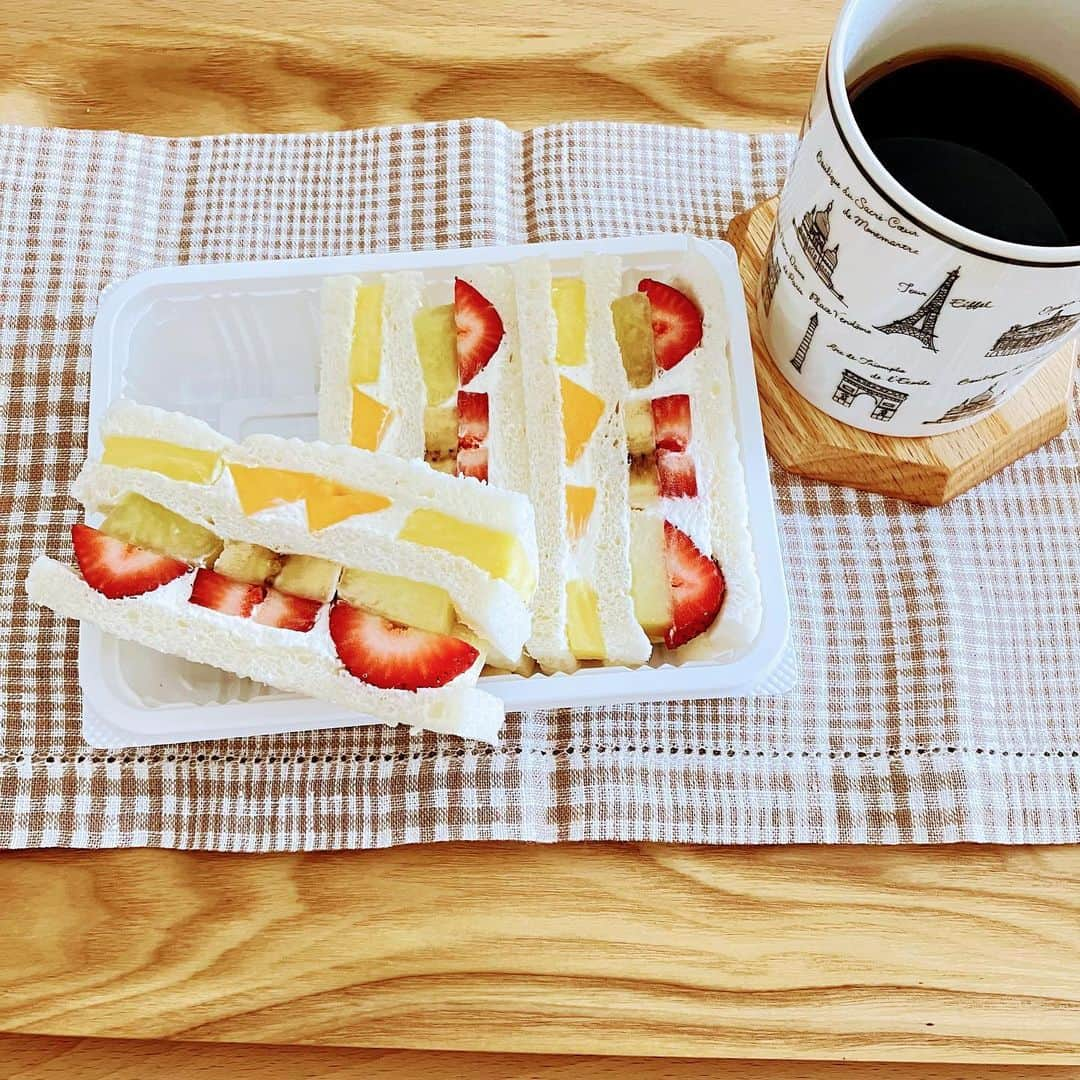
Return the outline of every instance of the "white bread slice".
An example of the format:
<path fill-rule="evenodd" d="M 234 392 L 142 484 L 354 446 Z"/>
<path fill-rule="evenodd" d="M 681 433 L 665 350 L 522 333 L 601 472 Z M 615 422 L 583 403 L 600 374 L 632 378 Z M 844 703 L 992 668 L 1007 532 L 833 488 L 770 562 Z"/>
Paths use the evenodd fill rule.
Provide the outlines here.
<path fill-rule="evenodd" d="M 320 556 L 350 567 L 386 573 L 440 586 L 448 592 L 461 619 L 489 643 L 491 663 L 514 667 L 530 627 L 529 603 L 507 581 L 495 578 L 468 559 L 430 546 L 396 539 L 407 514 L 418 508 L 439 510 L 461 520 L 516 536 L 535 575 L 537 558 L 531 507 L 524 496 L 494 489 L 470 479 L 443 475 L 421 463 L 344 447 L 260 435 L 223 449 L 225 462 L 296 471 L 321 476 L 352 488 L 386 495 L 394 505 L 377 513 L 358 515 L 312 534 L 300 504 L 278 506 L 251 516 L 243 514 L 228 468 L 212 485 L 178 481 L 151 471 L 86 462 L 73 487 L 73 495 L 90 510 L 106 508 L 133 491 L 223 536 L 287 552 Z M 114 413 L 131 422 L 140 418 L 142 432 L 152 434 L 168 424 L 173 441 L 193 447 L 217 435 L 201 421 L 124 401 L 105 416 L 103 436 L 112 434 Z"/>
<path fill-rule="evenodd" d="M 319 437 L 328 443 L 351 444 L 352 396 L 349 369 L 354 332 L 357 289 L 363 284 L 382 280 L 385 289 L 382 310 L 382 340 L 378 381 L 359 388 L 392 409 L 391 418 L 378 450 L 407 458 L 424 458 L 423 417 L 426 391 L 411 319 L 420 306 L 423 275 L 413 271 L 403 271 L 366 280 L 350 275 L 327 277 L 323 283 L 321 295 L 321 333 L 319 387 Z"/>
<path fill-rule="evenodd" d="M 595 546 L 590 583 L 596 591 L 599 620 L 608 664 L 638 665 L 650 660 L 652 645 L 636 620 L 631 589 L 629 480 L 625 429 L 618 406 L 629 389 L 614 329 L 611 303 L 621 295 L 621 262 L 616 256 L 586 256 L 583 261 L 586 301 L 587 356 L 592 368 L 593 389 L 608 405 L 592 441 L 590 462 L 591 482 L 598 490 L 592 526 Z"/>
<path fill-rule="evenodd" d="M 351 419 L 352 403 L 350 390 L 349 369 L 355 319 L 355 298 L 360 279 L 353 276 L 343 275 L 324 278 L 321 292 L 321 331 L 319 377 L 318 418 L 320 439 L 329 443 L 349 445 L 351 439 Z"/>
<path fill-rule="evenodd" d="M 214 666 L 280 689 L 316 698 L 368 715 L 386 724 L 400 724 L 495 743 L 503 721 L 503 703 L 473 686 L 482 665 L 482 655 L 471 668 L 445 687 L 412 691 L 379 689 L 351 676 L 331 652 L 313 648 L 309 639 L 319 628 L 304 634 L 263 626 L 188 603 L 170 604 L 164 601 L 168 586 L 142 596 L 112 601 L 90 587 L 77 573 L 54 560 L 42 556 L 33 563 L 25 585 L 29 598 L 62 616 L 93 622 L 105 633 L 193 661 Z"/>
<path fill-rule="evenodd" d="M 569 547 L 566 531 L 566 493 L 565 440 L 561 412 L 560 372 L 555 362 L 557 325 L 551 302 L 552 275 L 548 261 L 531 257 L 513 265 L 516 295 L 529 467 L 529 492 L 534 508 L 539 549 L 539 576 L 533 603 L 532 633 L 526 648 L 545 671 L 572 671 L 578 666 L 567 641 L 566 583 Z"/>
<path fill-rule="evenodd" d="M 502 320 L 505 337 L 491 358 L 466 389 L 489 395 L 489 484 L 528 495 L 528 453 L 525 435 L 525 407 L 521 381 L 515 296 L 511 275 L 506 269 L 472 265 L 457 272 L 456 276 L 469 283 L 494 305 Z M 380 378 L 386 382 L 380 400 L 389 405 L 410 431 L 416 430 L 417 457 L 424 456 L 424 413 L 429 404 L 444 406 L 446 402 L 429 402 L 411 325 L 424 300 L 419 276 L 405 273 L 384 275 L 384 342 Z M 351 348 L 355 294 L 360 278 L 338 277 L 324 280 L 322 359 L 320 386 L 320 434 L 326 441 L 345 444 L 349 442 L 349 415 L 341 403 L 351 399 L 347 389 L 348 354 Z M 383 442 L 383 448 L 395 453 L 400 443 Z M 406 333 L 391 333 L 389 326 L 406 327 Z M 453 462 L 446 461 L 440 466 L 453 472 Z M 404 347 L 391 348 L 393 341 L 406 342 Z M 398 283 L 403 279 L 411 279 L 408 288 Z"/>
<path fill-rule="evenodd" d="M 416 342 L 413 319 L 421 305 L 423 274 L 412 270 L 386 275 L 383 320 L 382 364 L 388 384 L 386 395 L 382 400 L 393 408 L 393 427 L 379 448 L 381 452 L 406 458 L 424 460 L 424 429 L 423 422 L 427 391 Z M 420 408 L 413 407 L 413 403 L 419 403 Z"/>
<path fill-rule="evenodd" d="M 101 436 L 114 435 L 154 439 L 200 450 L 221 452 L 235 445 L 233 441 L 218 432 L 205 422 L 189 415 L 139 404 L 130 399 L 120 398 L 110 406 L 100 429 Z"/>

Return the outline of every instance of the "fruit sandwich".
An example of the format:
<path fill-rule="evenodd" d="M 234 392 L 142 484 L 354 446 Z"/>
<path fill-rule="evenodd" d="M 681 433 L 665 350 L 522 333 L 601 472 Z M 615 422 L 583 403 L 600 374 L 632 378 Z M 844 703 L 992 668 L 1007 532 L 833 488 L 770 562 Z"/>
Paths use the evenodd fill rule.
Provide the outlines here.
<path fill-rule="evenodd" d="M 735 427 L 723 297 L 714 276 L 699 273 L 690 259 L 673 273 L 636 272 L 612 255 L 576 260 L 572 273 L 554 276 L 546 259 L 526 259 L 505 267 L 471 267 L 451 281 L 431 282 L 415 271 L 327 279 L 324 283 L 320 386 L 320 430 L 322 438 L 427 459 L 434 467 L 528 494 L 535 509 L 540 565 L 528 651 L 545 671 L 572 671 L 584 661 L 620 665 L 728 657 L 753 642 L 761 622 L 761 594 L 748 526 L 747 496 Z"/>
<path fill-rule="evenodd" d="M 34 563 L 26 583 L 30 598 L 64 616 L 90 620 L 107 633 L 268 684 L 357 710 L 379 720 L 494 741 L 502 721 L 502 703 L 474 686 L 485 659 L 509 667 L 518 662 L 531 625 L 529 606 L 538 573 L 532 509 L 525 497 L 438 473 L 417 461 L 265 435 L 234 443 L 194 418 L 122 401 L 112 407 L 103 424 L 101 457 L 84 464 L 72 492 L 91 514 L 105 515 L 98 525 L 76 524 L 71 533 L 76 569 L 44 556 Z"/>

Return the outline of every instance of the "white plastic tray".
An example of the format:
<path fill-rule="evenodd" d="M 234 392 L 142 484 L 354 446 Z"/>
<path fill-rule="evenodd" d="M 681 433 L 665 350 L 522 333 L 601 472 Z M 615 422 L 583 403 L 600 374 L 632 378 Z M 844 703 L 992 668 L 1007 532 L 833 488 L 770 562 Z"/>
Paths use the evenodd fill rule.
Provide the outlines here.
<path fill-rule="evenodd" d="M 683 259 L 704 260 L 722 281 L 738 432 L 749 497 L 751 534 L 762 586 L 763 618 L 758 638 L 741 654 L 723 662 L 697 661 L 637 669 L 588 667 L 571 674 L 483 677 L 482 688 L 501 697 L 509 710 L 784 692 L 794 681 L 794 663 L 786 647 L 789 617 L 741 283 L 734 252 L 728 244 L 668 235 L 539 245 L 166 268 L 145 272 L 107 290 L 102 296 L 93 333 L 89 419 L 91 456 L 100 453 L 99 424 L 110 403 L 120 396 L 199 417 L 237 440 L 257 431 L 307 438 L 316 437 L 316 384 L 319 347 L 319 292 L 323 277 L 336 274 L 416 269 L 439 281 L 466 265 L 507 263 L 531 254 L 548 257 L 556 273 L 572 273 L 583 254 L 605 252 L 621 256 L 626 266 L 645 271 L 676 267 Z M 83 733 L 92 746 L 119 747 L 345 726 L 374 722 L 335 707 L 275 691 L 225 673 L 108 637 L 84 624 L 80 640 L 80 677 L 84 698 Z"/>

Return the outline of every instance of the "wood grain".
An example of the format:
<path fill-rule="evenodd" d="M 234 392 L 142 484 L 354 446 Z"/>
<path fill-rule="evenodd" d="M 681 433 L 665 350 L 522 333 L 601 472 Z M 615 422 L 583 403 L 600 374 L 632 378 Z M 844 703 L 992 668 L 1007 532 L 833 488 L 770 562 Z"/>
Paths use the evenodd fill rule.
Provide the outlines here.
<path fill-rule="evenodd" d="M 700 1080 L 704 1075 L 717 1080 L 1076 1080 L 1077 1070 L 1070 1066 L 904 1065 L 891 1062 L 837 1062 L 621 1057 L 449 1052 L 285 1046 L 274 1047 L 245 1044 L 207 1044 L 145 1040 L 78 1039 L 43 1036 L 0 1036 L 0 1062 L 4 1063 L 6 1080 L 144 1080 L 148 1077 L 184 1076 L 185 1080 L 298 1080 L 343 1080 L 348 1077 L 362 1077 L 366 1080 L 457 1080 L 468 1075 L 490 1080 L 662 1080 Z"/>
<path fill-rule="evenodd" d="M 649 845 L 480 845 L 457 844 L 352 853 L 237 858 L 165 852 L 36 853 L 0 856 L 6 914 L 0 926 L 0 1030 L 22 1033 L 526 1052 L 1060 1063 L 1080 1062 L 1080 849 L 912 848 L 901 857 L 887 848 L 708 849 Z"/>
<path fill-rule="evenodd" d="M 727 236 L 739 253 L 755 360 L 764 431 L 770 453 L 786 469 L 799 475 L 870 491 L 926 505 L 940 506 L 1063 432 L 1068 423 L 1077 353 L 1075 341 L 1065 346 L 1025 383 L 1012 398 L 986 419 L 958 431 L 929 438 L 897 438 L 863 431 L 839 422 L 807 402 L 782 375 L 764 343 L 756 314 L 757 282 L 776 216 L 776 199 L 733 219 Z"/>
<path fill-rule="evenodd" d="M 34 0 L 0 5 L 0 121 L 184 135 L 232 131 L 297 131 L 482 115 L 525 126 L 575 118 L 631 120 L 754 129 L 798 126 L 839 5 L 840 0 L 757 0 L 752 4 L 705 5 L 696 0 L 555 0 L 526 6 L 511 0 L 443 0 L 435 6 L 412 0 L 321 0 L 317 3 L 227 0 Z"/>

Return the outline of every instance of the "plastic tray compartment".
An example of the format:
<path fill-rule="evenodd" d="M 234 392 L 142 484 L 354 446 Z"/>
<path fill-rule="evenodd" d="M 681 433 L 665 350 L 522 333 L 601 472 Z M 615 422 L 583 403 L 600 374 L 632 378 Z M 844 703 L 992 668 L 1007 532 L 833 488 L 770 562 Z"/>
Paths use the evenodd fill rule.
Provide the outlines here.
<path fill-rule="evenodd" d="M 119 396 L 197 416 L 236 440 L 258 431 L 305 438 L 315 438 L 320 288 L 324 276 L 415 268 L 434 281 L 451 279 L 457 268 L 479 263 L 498 264 L 540 254 L 551 260 L 556 274 L 574 273 L 585 253 L 621 255 L 625 267 L 648 272 L 695 264 L 695 273 L 713 273 L 722 281 L 738 435 L 749 496 L 751 535 L 762 585 L 763 617 L 759 635 L 743 653 L 721 659 L 638 668 L 584 668 L 572 674 L 483 677 L 483 688 L 501 697 L 509 710 L 779 692 L 791 687 L 794 667 L 786 647 L 789 618 L 741 284 L 733 250 L 726 244 L 672 235 L 506 247 L 168 268 L 147 271 L 105 291 L 94 326 L 90 400 L 90 453 L 99 453 L 99 424 L 110 403 Z M 84 695 L 84 734 L 92 745 L 118 747 L 345 726 L 375 722 L 338 708 L 265 688 L 259 684 L 108 637 L 87 623 L 80 636 L 80 677 Z"/>

